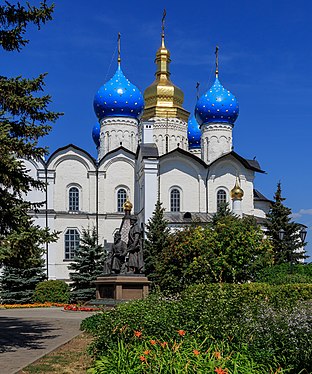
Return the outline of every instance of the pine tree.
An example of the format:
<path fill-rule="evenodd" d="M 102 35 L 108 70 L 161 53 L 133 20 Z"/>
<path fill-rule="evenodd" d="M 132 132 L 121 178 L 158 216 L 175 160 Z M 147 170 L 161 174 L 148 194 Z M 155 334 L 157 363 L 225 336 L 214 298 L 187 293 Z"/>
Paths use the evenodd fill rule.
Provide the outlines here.
<path fill-rule="evenodd" d="M 36 78 L 30 79 L 20 77 L 12 77 L 0 76 L 0 171 L 0 265 L 4 265 L 2 280 L 2 292 L 6 293 L 8 300 L 11 285 L 14 289 L 13 283 L 7 282 L 3 274 L 9 279 L 16 278 L 16 284 L 27 284 L 25 277 L 33 284 L 35 278 L 41 280 L 42 268 L 42 244 L 56 239 L 56 235 L 34 225 L 32 218 L 28 215 L 30 211 L 38 209 L 42 204 L 33 204 L 25 199 L 25 195 L 32 189 L 44 189 L 44 183 L 35 180 L 29 175 L 21 159 L 27 159 L 40 160 L 47 153 L 46 149 L 38 146 L 38 140 L 43 136 L 48 134 L 51 128 L 49 123 L 56 121 L 60 114 L 47 110 L 51 99 L 50 95 L 40 95 L 43 90 L 45 73 Z M 29 4 L 24 7 L 18 3 L 15 5 L 8 2 L 0 6 L 0 46 L 6 51 L 18 51 L 30 41 L 24 38 L 28 24 L 35 24 L 38 28 L 47 21 L 52 19 L 53 6 L 48 6 L 44 0 L 38 8 Z M 28 270 L 37 268 L 33 273 Z M 29 294 L 30 295 L 32 291 L 32 285 Z"/>
<path fill-rule="evenodd" d="M 281 184 L 280 181 L 277 185 L 277 189 L 274 196 L 274 201 L 267 216 L 266 227 L 268 231 L 268 236 L 270 236 L 273 244 L 274 256 L 275 264 L 288 263 L 292 264 L 297 263 L 302 259 L 306 258 L 304 249 L 305 243 L 302 242 L 300 235 L 301 226 L 297 223 L 291 221 L 291 209 L 287 207 L 282 202 L 286 200 L 282 196 Z M 281 240 L 280 235 L 283 230 L 284 236 Z"/>
<path fill-rule="evenodd" d="M 96 229 L 94 228 L 91 230 L 83 230 L 82 236 L 80 240 L 80 244 L 76 251 L 72 264 L 68 266 L 69 270 L 73 270 L 75 272 L 70 272 L 70 278 L 73 283 L 71 285 L 72 289 L 71 296 L 74 301 L 87 301 L 95 298 L 95 286 L 92 282 L 103 273 L 105 258 L 104 248 L 98 244 Z"/>
<path fill-rule="evenodd" d="M 162 203 L 158 200 L 155 205 L 155 209 L 153 213 L 146 226 L 146 238 L 144 242 L 144 255 L 145 273 L 151 281 L 155 281 L 157 277 L 156 270 L 156 266 L 157 260 L 164 247 L 166 247 L 168 240 L 169 234 L 169 230 L 167 222 L 164 218 L 164 213 L 165 209 L 162 207 Z"/>

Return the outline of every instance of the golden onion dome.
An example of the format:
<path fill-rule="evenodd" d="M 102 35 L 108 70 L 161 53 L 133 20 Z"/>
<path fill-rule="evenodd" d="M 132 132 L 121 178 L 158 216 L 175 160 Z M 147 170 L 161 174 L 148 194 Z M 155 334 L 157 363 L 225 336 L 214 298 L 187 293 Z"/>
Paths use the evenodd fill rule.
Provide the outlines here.
<path fill-rule="evenodd" d="M 133 208 L 133 204 L 130 202 L 128 198 L 127 198 L 124 204 L 123 203 L 123 208 L 125 212 L 131 212 L 132 208 Z"/>
<path fill-rule="evenodd" d="M 236 178 L 235 186 L 234 187 L 231 191 L 231 198 L 237 200 L 242 200 L 243 196 L 244 196 L 244 192 L 241 187 L 240 187 L 238 178 Z"/>
<path fill-rule="evenodd" d="M 157 68 L 155 75 L 155 81 L 145 90 L 144 95 L 145 106 L 143 116 L 143 120 L 147 120 L 153 117 L 168 118 L 168 117 L 175 118 L 179 118 L 187 122 L 189 115 L 189 113 L 182 107 L 184 99 L 184 93 L 180 88 L 173 84 L 170 78 L 169 64 L 171 63 L 169 50 L 165 47 L 164 32 L 162 32 L 161 39 L 161 45 L 157 52 L 155 61 Z"/>

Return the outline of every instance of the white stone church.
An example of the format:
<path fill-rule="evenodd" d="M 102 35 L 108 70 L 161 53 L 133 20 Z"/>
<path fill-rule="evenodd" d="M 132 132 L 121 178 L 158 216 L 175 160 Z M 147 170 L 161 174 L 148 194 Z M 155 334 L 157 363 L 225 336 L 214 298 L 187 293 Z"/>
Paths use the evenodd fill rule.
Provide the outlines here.
<path fill-rule="evenodd" d="M 48 183 L 46 192 L 32 191 L 27 197 L 32 201 L 46 201 L 46 206 L 35 214 L 36 223 L 61 233 L 57 242 L 48 245 L 48 275 L 50 279 L 69 279 L 68 266 L 73 257 L 83 228 L 97 227 L 100 243 L 111 243 L 124 215 L 123 206 L 127 198 L 133 203 L 132 213 L 137 215 L 142 228 L 151 216 L 158 198 L 163 203 L 166 218 L 172 227 L 180 227 L 193 221 L 206 223 L 221 203 L 228 202 L 232 210 L 239 215 L 253 215 L 261 222 L 269 208 L 270 201 L 254 188 L 255 173 L 263 173 L 257 161 L 246 159 L 232 150 L 232 132 L 239 110 L 235 96 L 222 86 L 218 78 L 218 64 L 216 59 L 216 78 L 211 88 L 198 99 L 193 115 L 183 108 L 184 93 L 171 81 L 169 72 L 170 56 L 162 32 L 161 45 L 156 54 L 156 67 L 155 80 L 142 94 L 135 85 L 128 80 L 121 69 L 120 52 L 118 56 L 118 66 L 115 75 L 98 89 L 94 101 L 94 109 L 99 121 L 92 133 L 98 155 L 96 160 L 84 150 L 72 144 L 60 148 L 53 153 L 46 162 L 24 161 L 33 177 Z"/>

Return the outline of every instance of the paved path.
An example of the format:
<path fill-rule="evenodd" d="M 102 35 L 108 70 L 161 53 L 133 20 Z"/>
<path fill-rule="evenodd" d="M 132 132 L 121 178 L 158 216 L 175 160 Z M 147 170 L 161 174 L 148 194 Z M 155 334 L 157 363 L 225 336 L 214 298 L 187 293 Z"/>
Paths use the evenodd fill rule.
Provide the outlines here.
<path fill-rule="evenodd" d="M 92 312 L 77 312 L 63 311 L 62 308 L 32 308 L 28 309 L 0 309 L 0 374 L 14 374 L 26 366 L 60 346 L 80 334 L 79 326 L 83 319 L 93 314 Z"/>

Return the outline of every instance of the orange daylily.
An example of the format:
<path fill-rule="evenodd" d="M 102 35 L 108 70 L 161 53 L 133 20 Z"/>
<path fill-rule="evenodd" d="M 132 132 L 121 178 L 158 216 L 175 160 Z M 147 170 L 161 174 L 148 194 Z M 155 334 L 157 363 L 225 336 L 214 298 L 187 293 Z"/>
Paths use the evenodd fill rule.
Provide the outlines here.
<path fill-rule="evenodd" d="M 134 335 L 137 337 L 141 337 L 142 333 L 141 331 L 134 331 Z"/>
<path fill-rule="evenodd" d="M 214 371 L 218 374 L 228 374 L 228 370 L 227 369 L 223 370 L 222 368 L 215 368 L 215 370 Z"/>
<path fill-rule="evenodd" d="M 215 354 L 214 355 L 216 359 L 221 359 L 221 353 L 217 351 L 213 353 Z"/>
<path fill-rule="evenodd" d="M 178 330 L 178 334 L 181 336 L 183 336 L 187 333 L 183 330 Z"/>
<path fill-rule="evenodd" d="M 195 356 L 196 354 L 196 356 L 200 354 L 200 352 L 198 350 L 194 349 L 193 352 Z"/>

